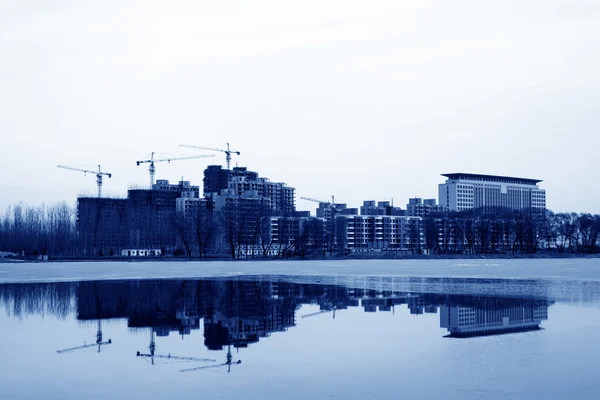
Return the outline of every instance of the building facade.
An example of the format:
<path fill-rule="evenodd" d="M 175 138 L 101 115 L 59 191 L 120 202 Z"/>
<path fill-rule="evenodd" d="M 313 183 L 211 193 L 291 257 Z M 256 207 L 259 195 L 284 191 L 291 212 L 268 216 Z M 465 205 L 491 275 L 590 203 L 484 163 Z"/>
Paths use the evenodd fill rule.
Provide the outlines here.
<path fill-rule="evenodd" d="M 227 189 L 228 186 L 229 174 L 230 171 L 226 169 L 219 165 L 210 165 L 204 170 L 203 187 L 203 193 L 206 198 L 213 193 L 218 195 L 223 189 Z"/>
<path fill-rule="evenodd" d="M 119 254 L 121 249 L 128 244 L 128 236 L 127 234 L 129 225 L 128 216 L 128 206 L 127 199 L 88 197 L 79 197 L 77 200 L 77 230 L 80 249 L 87 256 L 106 256 Z"/>
<path fill-rule="evenodd" d="M 403 210 L 399 207 L 394 207 L 392 203 L 388 201 L 381 201 L 377 202 L 373 200 L 363 201 L 363 204 L 360 208 L 360 215 L 365 216 L 369 215 L 372 216 L 381 215 L 385 215 L 402 216 L 407 215 L 405 210 Z"/>
<path fill-rule="evenodd" d="M 227 253 L 241 255 L 242 252 L 253 250 L 256 246 L 260 246 L 265 233 L 263 229 L 263 223 L 268 216 L 270 216 L 271 204 L 269 198 L 258 196 L 252 196 L 248 193 L 241 195 L 234 194 L 229 190 L 224 190 L 221 195 L 213 196 L 215 214 L 215 218 L 219 226 L 220 246 L 226 249 Z"/>
<path fill-rule="evenodd" d="M 542 180 L 522 178 L 464 173 L 452 173 L 441 175 L 447 178 L 446 182 L 439 185 L 439 204 L 451 211 L 463 211 L 471 209 L 480 209 L 503 208 L 518 210 L 531 209 L 542 211 L 546 208 L 546 191 L 537 186 Z"/>
<path fill-rule="evenodd" d="M 152 190 L 159 191 L 168 191 L 178 193 L 179 197 L 192 198 L 199 198 L 199 186 L 191 185 L 189 181 L 181 181 L 176 184 L 170 184 L 168 180 L 157 180 L 155 184 L 152 186 Z"/>
<path fill-rule="evenodd" d="M 158 180 L 152 190 L 144 189 L 129 189 L 127 198 L 97 198 L 79 197 L 77 207 L 77 228 L 81 248 L 84 255 L 105 256 L 122 254 L 122 250 L 135 249 L 160 249 L 162 254 L 170 254 L 179 247 L 177 225 L 177 208 L 188 210 L 192 216 L 192 211 L 202 206 L 198 203 L 203 203 L 199 197 L 199 187 L 190 185 L 189 181 L 182 181 L 177 184 L 171 184 L 166 180 Z"/>
<path fill-rule="evenodd" d="M 414 197 L 416 198 L 410 198 L 407 207 L 406 214 L 409 216 L 427 217 L 431 212 L 442 212 L 447 210 L 445 206 L 437 205 L 435 199 L 425 199 Z"/>
<path fill-rule="evenodd" d="M 220 166 L 212 166 L 206 168 L 204 172 L 204 197 L 217 196 L 264 197 L 269 199 L 269 207 L 275 213 L 291 215 L 296 210 L 295 205 L 295 189 L 280 182 L 271 182 L 268 178 L 260 177 L 257 172 L 247 170 L 245 167 L 236 167 L 231 170 L 224 169 Z"/>
<path fill-rule="evenodd" d="M 338 229 L 343 230 L 342 235 L 345 239 L 345 247 L 351 251 L 392 250 L 400 251 L 421 252 L 424 244 L 422 221 L 421 217 L 391 216 L 380 215 L 376 216 L 341 216 L 336 219 L 345 221 L 343 227 Z"/>
<path fill-rule="evenodd" d="M 359 211 L 358 208 L 348 208 L 346 203 L 338 203 L 320 202 L 319 206 L 316 210 L 316 217 L 325 219 L 330 220 L 337 215 L 344 215 L 349 216 L 354 215 L 358 215 Z"/>
<path fill-rule="evenodd" d="M 268 243 L 270 251 L 269 255 L 284 256 L 288 253 L 303 254 L 315 252 L 322 252 L 326 250 L 328 227 L 328 223 L 323 219 L 307 216 L 283 217 L 271 217 L 269 220 L 269 228 Z"/>
<path fill-rule="evenodd" d="M 177 249 L 178 237 L 176 227 L 176 199 L 180 197 L 180 193 L 170 190 L 146 190 L 134 189 L 128 191 L 128 196 L 129 244 L 128 248 L 149 249 L 159 249 L 163 250 L 163 254 L 170 253 Z"/>

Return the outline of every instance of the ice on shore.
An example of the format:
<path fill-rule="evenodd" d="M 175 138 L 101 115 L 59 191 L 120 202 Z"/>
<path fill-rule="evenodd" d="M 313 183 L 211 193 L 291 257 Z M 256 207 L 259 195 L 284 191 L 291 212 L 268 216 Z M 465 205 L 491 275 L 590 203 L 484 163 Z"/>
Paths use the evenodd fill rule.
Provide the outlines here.
<path fill-rule="evenodd" d="M 119 262 L 75 262 L 0 264 L 0 283 L 19 282 L 40 282 L 121 279 L 158 279 L 219 277 L 273 275 L 294 276 L 376 276 L 505 279 L 564 280 L 600 281 L 600 259 L 590 258 L 588 259 L 517 259 L 489 260 L 473 259 L 455 260 L 342 260 L 290 261 L 201 261 L 185 262 L 181 261 L 167 262 L 153 261 Z"/>

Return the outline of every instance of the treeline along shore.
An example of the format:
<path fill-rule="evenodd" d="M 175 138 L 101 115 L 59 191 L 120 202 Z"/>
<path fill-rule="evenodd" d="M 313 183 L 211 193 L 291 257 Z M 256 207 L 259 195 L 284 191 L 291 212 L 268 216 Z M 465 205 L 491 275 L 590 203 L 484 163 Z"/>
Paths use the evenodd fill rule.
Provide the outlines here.
<path fill-rule="evenodd" d="M 147 232 L 131 229 L 126 218 L 113 221 L 103 221 L 99 212 L 95 232 L 82 234 L 76 208 L 64 202 L 49 206 L 31 206 L 20 204 L 9 207 L 0 217 L 0 258 L 19 258 L 48 260 L 109 259 L 273 259 L 310 259 L 330 257 L 365 258 L 443 258 L 480 257 L 490 258 L 591 256 L 600 253 L 600 215 L 585 213 L 557 213 L 547 210 L 541 213 L 537 210 L 479 209 L 457 212 L 438 212 L 414 219 L 405 227 L 399 245 L 380 239 L 376 230 L 385 230 L 386 226 L 366 226 L 365 230 L 373 229 L 372 235 L 367 232 L 362 243 L 348 243 L 348 231 L 353 229 L 343 215 L 333 215 L 327 219 L 310 217 L 300 219 L 284 215 L 274 216 L 262 208 L 250 213 L 220 212 L 211 217 L 190 221 L 175 215 L 171 218 L 162 218 L 159 226 L 149 221 Z M 150 250 L 141 256 L 130 256 L 140 235 L 150 237 Z M 272 236 L 275 225 L 277 236 Z"/>

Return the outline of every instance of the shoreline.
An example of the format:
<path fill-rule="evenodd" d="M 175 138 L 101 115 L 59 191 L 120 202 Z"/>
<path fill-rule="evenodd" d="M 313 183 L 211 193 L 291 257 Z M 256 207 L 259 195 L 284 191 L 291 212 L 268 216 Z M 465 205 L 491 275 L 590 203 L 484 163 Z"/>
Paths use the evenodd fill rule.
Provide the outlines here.
<path fill-rule="evenodd" d="M 339 259 L 335 260 L 280 261 L 274 260 L 236 263 L 215 261 L 161 262 L 139 260 L 139 262 L 119 261 L 108 262 L 96 261 L 89 262 L 9 263 L 0 264 L 0 283 L 80 281 L 95 280 L 150 279 L 211 278 L 292 277 L 306 277 L 310 280 L 322 280 L 326 277 L 360 277 L 368 280 L 372 277 L 421 278 L 452 278 L 520 280 L 543 280 L 563 284 L 570 281 L 589 282 L 600 282 L 600 259 L 595 258 L 527 259 L 464 259 L 360 260 Z"/>
<path fill-rule="evenodd" d="M 155 256 L 133 257 L 120 256 L 60 257 L 48 257 L 48 260 L 42 261 L 37 258 L 19 257 L 0 257 L 0 263 L 41 263 L 92 262 L 211 262 L 219 261 L 224 262 L 247 262 L 258 261 L 262 262 L 277 261 L 310 261 L 377 260 L 417 260 L 421 261 L 430 260 L 484 260 L 488 259 L 495 260 L 560 259 L 593 259 L 600 258 L 600 254 L 589 254 L 542 252 L 530 254 L 425 254 L 411 254 L 379 253 L 373 252 L 369 253 L 358 253 L 341 256 L 329 255 L 322 257 L 271 258 L 267 257 L 244 257 L 237 259 L 233 259 L 229 256 L 216 256 L 205 258 L 194 257 L 190 258 L 181 256 Z"/>

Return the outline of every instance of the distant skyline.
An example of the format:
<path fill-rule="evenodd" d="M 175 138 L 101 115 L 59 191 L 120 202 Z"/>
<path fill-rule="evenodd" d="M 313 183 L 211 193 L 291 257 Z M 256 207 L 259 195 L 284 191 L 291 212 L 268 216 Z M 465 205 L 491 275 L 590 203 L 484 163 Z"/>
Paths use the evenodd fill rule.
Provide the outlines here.
<path fill-rule="evenodd" d="M 181 143 L 223 148 L 227 142 L 242 154 L 231 161 L 296 188 L 298 209 L 314 210 L 314 203 L 299 200 L 300 195 L 359 206 L 363 200 L 394 200 L 394 205 L 404 208 L 409 197 L 436 198 L 443 173 L 464 172 L 541 179 L 540 187 L 547 190 L 547 207 L 553 211 L 600 212 L 595 163 L 600 143 L 600 52 L 600 3 L 596 1 L 533 0 L 527 1 L 426 0 L 344 1 L 184 1 L 0 0 L 0 128 L 2 155 L 0 159 L 0 213 L 19 200 L 32 205 L 62 201 L 74 204 L 78 192 L 96 193 L 95 177 L 55 168 L 59 164 L 93 168 L 98 164 L 114 176 L 104 180 L 104 194 L 125 196 L 128 185 L 148 185 L 148 165 L 134 165 L 154 151 L 159 156 L 190 155 L 207 153 L 178 147 Z M 213 164 L 225 165 L 225 155 L 216 152 L 216 157 L 157 164 L 156 178 L 177 181 L 182 177 L 201 187 L 204 167 Z"/>

